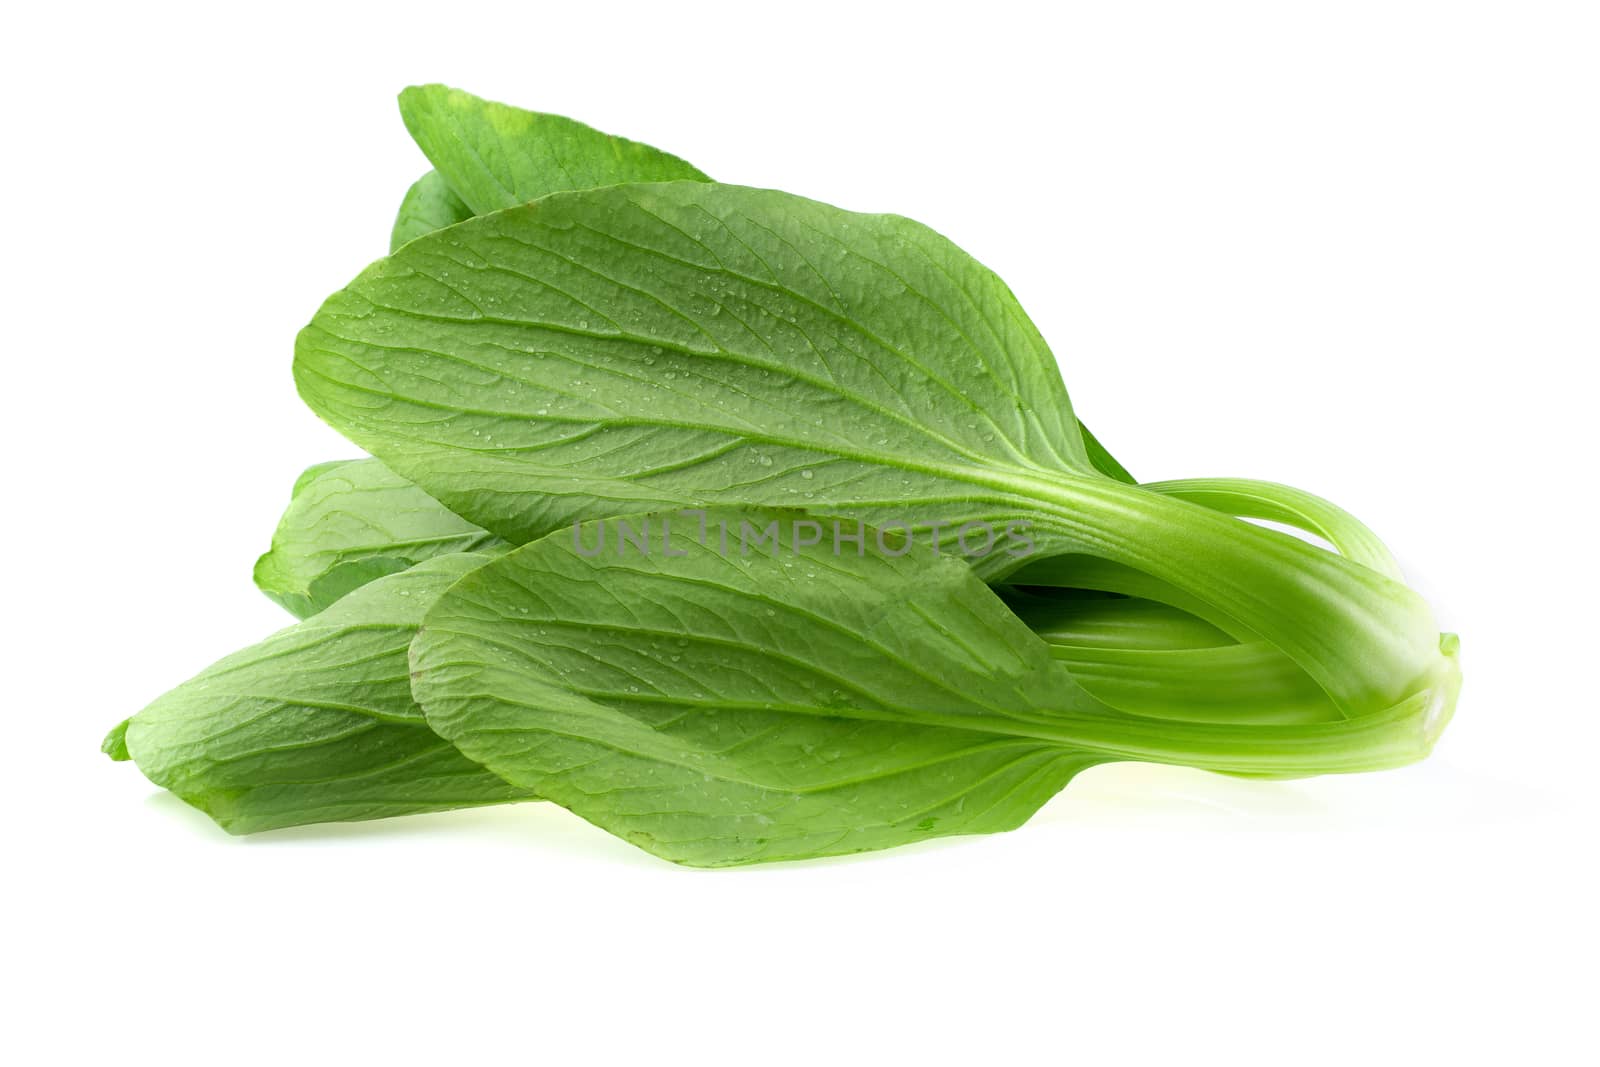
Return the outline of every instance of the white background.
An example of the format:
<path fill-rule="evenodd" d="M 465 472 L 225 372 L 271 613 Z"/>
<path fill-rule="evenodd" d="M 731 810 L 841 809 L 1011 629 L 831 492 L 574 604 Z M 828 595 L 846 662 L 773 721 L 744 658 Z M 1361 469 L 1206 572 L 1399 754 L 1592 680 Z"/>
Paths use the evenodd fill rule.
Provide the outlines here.
<path fill-rule="evenodd" d="M 1591 4 L 1471 3 L 882 6 L 471 4 L 426 5 L 13 8 L 5 34 L 5 591 L 5 996 L 10 1062 L 525 1062 L 720 1061 L 1203 1063 L 1594 1062 L 1596 687 L 1593 372 L 1600 349 L 1600 41 Z M 96 750 L 104 729 L 211 661 L 286 622 L 248 579 L 299 469 L 354 452 L 297 402 L 289 371 L 292 338 L 323 298 L 383 251 L 398 197 L 424 167 L 392 104 L 403 84 L 435 80 L 584 121 L 677 152 L 719 178 L 922 219 L 1005 276 L 1054 347 L 1081 414 L 1141 478 L 1234 474 L 1288 481 L 1336 499 L 1378 528 L 1462 644 L 1467 680 L 1456 720 L 1426 765 L 1378 775 L 1268 785 L 1135 765 L 1088 772 L 1020 831 L 822 863 L 700 874 L 653 860 L 547 804 L 234 839 Z"/>

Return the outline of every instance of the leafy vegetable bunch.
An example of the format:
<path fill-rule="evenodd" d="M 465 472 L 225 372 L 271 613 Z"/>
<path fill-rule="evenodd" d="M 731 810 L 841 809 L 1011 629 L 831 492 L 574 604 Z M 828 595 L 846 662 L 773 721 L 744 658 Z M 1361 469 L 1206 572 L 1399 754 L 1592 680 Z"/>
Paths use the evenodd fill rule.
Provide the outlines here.
<path fill-rule="evenodd" d="M 301 621 L 214 665 L 112 730 L 104 747 L 235 832 L 543 798 L 665 859 L 704 867 L 814 857 L 1017 827 L 1082 769 L 1108 761 L 1145 760 L 1263 778 L 1390 768 L 1425 756 L 1451 713 L 1458 687 L 1455 647 L 1367 527 L 1323 499 L 1281 485 L 1228 478 L 1137 484 L 1076 419 L 1051 352 L 1001 279 L 926 226 L 897 216 L 853 213 L 786 193 L 715 183 L 681 158 L 565 120 L 426 85 L 401 94 L 403 120 L 433 166 L 403 197 L 389 253 L 328 299 L 297 339 L 293 372 L 306 403 L 373 457 L 318 465 L 303 473 L 254 580 Z M 1320 545 L 1250 519 L 1299 527 Z"/>

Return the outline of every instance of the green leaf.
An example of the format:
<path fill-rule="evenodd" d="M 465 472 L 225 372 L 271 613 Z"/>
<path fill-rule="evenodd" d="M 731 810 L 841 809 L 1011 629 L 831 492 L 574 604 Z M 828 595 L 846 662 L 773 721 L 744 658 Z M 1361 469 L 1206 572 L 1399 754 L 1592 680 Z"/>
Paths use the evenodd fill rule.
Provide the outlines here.
<path fill-rule="evenodd" d="M 406 569 L 426 559 L 461 552 L 495 552 L 505 547 L 502 540 L 451 513 L 419 488 L 389 471 L 377 460 L 365 459 L 322 464 L 308 470 L 297 481 L 291 501 L 275 532 L 271 549 L 257 560 L 253 578 L 260 589 L 299 618 L 309 617 L 374 579 Z"/>
<path fill-rule="evenodd" d="M 126 745 L 126 732 L 131 719 L 125 719 L 110 730 L 102 742 L 101 750 L 114 761 L 128 761 L 131 757 Z"/>
<path fill-rule="evenodd" d="M 992 832 L 1016 827 L 1081 769 L 1106 757 L 1029 737 L 1035 725 L 1093 704 L 1051 660 L 1048 652 L 968 569 L 949 557 L 722 556 L 713 537 L 701 546 L 687 518 L 676 532 L 686 556 L 580 557 L 566 531 L 517 551 L 463 579 L 430 610 L 414 647 L 415 690 L 432 726 L 490 769 L 657 855 L 683 863 L 712 866 L 877 849 L 949 834 Z"/>
<path fill-rule="evenodd" d="M 1016 827 L 1082 768 L 1107 760 L 1144 759 L 1260 776 L 1365 769 L 1415 760 L 1430 744 L 1426 694 L 1363 720 L 1235 722 L 1199 713 L 1194 721 L 1121 713 L 1092 698 L 969 567 L 924 547 L 893 556 L 801 544 L 798 531 L 817 522 L 801 512 L 714 512 L 629 518 L 628 529 L 651 531 L 646 552 L 632 539 L 607 538 L 605 520 L 556 534 L 500 557 L 454 584 L 431 608 L 412 647 L 413 688 L 431 727 L 506 780 L 565 806 L 596 825 L 675 862 L 708 866 L 802 858 L 889 847 L 941 835 L 991 832 Z M 735 531 L 780 523 L 779 550 L 746 550 Z"/>
<path fill-rule="evenodd" d="M 429 729 L 410 692 L 406 651 L 425 609 L 449 584 L 488 558 L 462 554 L 438 558 L 365 587 L 315 618 L 290 627 L 241 652 L 228 656 L 141 710 L 107 739 L 110 755 L 129 754 L 146 776 L 212 817 L 230 833 L 244 833 L 314 822 L 367 819 L 530 798 L 462 755 Z"/>
<path fill-rule="evenodd" d="M 709 501 L 810 506 L 866 518 L 903 519 L 908 508 L 950 520 L 1015 515 L 1022 498 L 1001 488 L 978 503 L 971 476 L 993 462 L 1044 469 L 1089 469 L 1055 361 L 1000 280 L 925 227 L 897 217 L 855 215 L 786 194 L 696 183 L 597 188 L 482 217 L 410 244 L 327 302 L 297 343 L 296 372 L 302 395 L 324 417 L 457 512 L 511 540 L 523 542 L 578 518 Z"/>
<path fill-rule="evenodd" d="M 391 234 L 390 245 L 391 252 L 416 238 L 473 217 L 471 209 L 456 196 L 442 176 L 436 171 L 430 170 L 411 186 L 403 199 Z"/>
<path fill-rule="evenodd" d="M 1101 473 L 1117 481 L 1132 485 L 1138 482 L 1128 471 L 1103 445 L 1080 420 L 1079 427 L 1082 435 L 1087 456 L 1092 466 Z"/>
<path fill-rule="evenodd" d="M 705 175 L 685 161 L 643 144 L 603 133 L 581 123 L 560 116 L 533 112 L 485 100 L 439 84 L 410 87 L 400 94 L 400 109 L 406 126 L 431 163 L 471 213 L 479 215 L 530 201 L 554 192 L 633 182 L 707 180 Z"/>
<path fill-rule="evenodd" d="M 1424 690 L 1446 692 L 1455 668 L 1424 602 L 1390 578 L 1280 532 L 1259 528 L 1196 503 L 1122 484 L 1093 470 L 1052 355 L 1001 280 L 928 228 L 897 216 L 859 215 L 778 192 L 678 181 L 569 192 L 472 220 L 410 243 L 328 300 L 297 341 L 296 374 L 302 397 L 328 421 L 460 515 L 517 543 L 586 517 L 698 504 L 800 506 L 884 526 L 906 523 L 950 543 L 959 524 L 1026 522 L 1038 556 L 1080 552 L 1138 572 L 1200 603 L 1199 617 L 1280 647 L 1352 716 L 1385 710 Z M 990 579 L 1022 564 L 1019 538 L 973 562 Z"/>

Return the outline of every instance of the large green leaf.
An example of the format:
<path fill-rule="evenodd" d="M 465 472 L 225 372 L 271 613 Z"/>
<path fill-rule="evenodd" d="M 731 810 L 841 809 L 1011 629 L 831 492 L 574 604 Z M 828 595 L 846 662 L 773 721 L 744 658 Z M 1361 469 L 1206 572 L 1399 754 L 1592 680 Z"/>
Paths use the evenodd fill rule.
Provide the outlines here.
<path fill-rule="evenodd" d="M 580 518 L 696 504 L 796 505 L 887 526 L 906 522 L 951 546 L 960 523 L 1028 521 L 1038 555 L 1080 552 L 1136 570 L 1193 598 L 1199 616 L 1280 647 L 1352 715 L 1385 709 L 1450 675 L 1427 605 L 1392 579 L 1279 532 L 1259 528 L 1194 503 L 1115 482 L 1093 470 L 1052 355 L 1001 280 L 928 228 L 897 216 L 859 215 L 782 193 L 687 181 L 568 192 L 472 220 L 410 243 L 330 299 L 297 340 L 296 375 L 303 398 L 335 426 L 465 518 L 520 543 Z M 1015 539 L 974 563 L 991 578 L 1023 562 Z"/>
<path fill-rule="evenodd" d="M 947 557 L 722 556 L 713 537 L 698 545 L 692 520 L 681 520 L 673 555 L 582 557 L 565 531 L 468 576 L 433 607 L 413 648 L 416 692 L 433 727 L 492 770 L 658 855 L 699 866 L 788 859 L 873 849 L 949 834 L 990 832 L 1016 827 L 1079 770 L 1106 757 L 1028 736 L 1040 724 L 1094 705 L 1051 660 L 1047 650 L 966 567 Z"/>
<path fill-rule="evenodd" d="M 412 647 L 415 693 L 434 729 L 496 773 L 663 857 L 698 866 L 800 858 L 887 847 L 939 835 L 989 832 L 1016 827 L 1082 768 L 1111 759 L 1148 759 L 1247 774 L 1309 773 L 1385 766 L 1416 759 L 1428 742 L 1415 726 L 1427 713 L 1422 697 L 1362 721 L 1229 723 L 1122 714 L 1092 699 L 969 567 L 924 547 L 891 556 L 800 544 L 814 520 L 802 513 L 710 512 L 704 526 L 685 514 L 628 519 L 628 530 L 652 529 L 648 552 L 603 521 L 556 534 L 503 556 L 463 578 L 432 606 Z M 779 523 L 782 549 L 747 551 L 733 531 Z"/>
<path fill-rule="evenodd" d="M 298 340 L 295 370 L 302 394 L 319 413 L 456 511 L 512 540 L 524 541 L 577 518 L 649 507 L 722 501 L 808 506 L 879 519 L 999 519 L 1017 514 L 1024 495 L 972 480 L 994 461 L 1029 469 L 1089 469 L 1052 356 L 1000 280 L 927 228 L 899 217 L 855 215 L 786 194 L 696 183 L 671 183 L 562 194 L 457 226 L 406 246 L 330 299 Z"/>
<path fill-rule="evenodd" d="M 391 252 L 415 238 L 478 215 L 554 193 L 604 185 L 679 179 L 706 180 L 702 172 L 679 159 L 643 145 L 603 133 L 560 116 L 542 114 L 487 101 L 460 90 L 434 85 L 409 88 L 400 95 L 402 115 L 421 148 L 438 167 L 413 185 L 402 204 L 391 240 Z M 1132 483 L 1132 477 L 1084 427 L 1084 446 L 1093 465 L 1107 475 Z M 476 211 L 450 188 L 452 180 L 476 206 Z"/>
<path fill-rule="evenodd" d="M 115 758 L 131 757 L 148 777 L 212 817 L 229 832 L 243 833 L 314 822 L 367 819 L 530 798 L 467 758 L 429 729 L 411 695 L 406 651 L 426 607 L 452 582 L 489 558 L 464 554 L 439 558 L 370 584 L 314 618 L 285 629 L 254 646 L 227 657 L 160 698 L 111 732 L 105 750 Z"/>
<path fill-rule="evenodd" d="M 430 170 L 410 187 L 402 201 L 390 238 L 391 252 L 418 237 L 472 217 L 474 213 L 451 189 L 443 177 L 436 171 Z"/>
<path fill-rule="evenodd" d="M 603 133 L 577 121 L 496 103 L 439 84 L 410 87 L 400 94 L 401 116 L 416 142 L 451 189 L 472 214 L 482 214 L 522 203 L 556 192 L 631 182 L 707 180 L 702 172 L 681 159 L 638 142 Z"/>
<path fill-rule="evenodd" d="M 419 488 L 389 471 L 375 459 L 323 463 L 306 471 L 297 481 L 290 503 L 274 534 L 271 549 L 258 559 L 253 576 L 259 588 L 298 617 L 305 618 L 330 606 L 348 593 L 381 576 L 402 571 L 426 559 L 461 552 L 493 552 L 505 546 L 502 540 L 451 513 Z"/>

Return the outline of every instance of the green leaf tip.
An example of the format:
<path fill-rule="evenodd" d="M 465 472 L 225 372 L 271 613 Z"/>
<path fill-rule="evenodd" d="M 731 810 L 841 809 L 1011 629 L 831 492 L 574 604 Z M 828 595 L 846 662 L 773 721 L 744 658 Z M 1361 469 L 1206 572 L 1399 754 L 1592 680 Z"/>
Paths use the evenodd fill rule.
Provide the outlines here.
<path fill-rule="evenodd" d="M 126 735 L 131 719 L 125 719 L 108 731 L 101 744 L 101 751 L 115 761 L 127 761 L 131 758 L 126 742 Z"/>
<path fill-rule="evenodd" d="M 680 158 L 642 143 L 601 132 L 581 122 L 558 115 L 529 111 L 488 100 L 439 84 L 411 86 L 399 94 L 399 111 L 408 130 L 454 196 L 474 214 L 482 214 L 528 202 L 554 192 L 639 181 L 708 180 L 706 174 Z"/>
<path fill-rule="evenodd" d="M 446 587 L 491 557 L 461 553 L 426 560 L 400 573 L 376 579 L 313 616 L 221 660 L 158 699 L 112 733 L 119 751 L 131 754 L 146 777 L 212 817 L 229 833 L 247 833 L 309 823 L 368 819 L 531 798 L 467 758 L 429 729 L 411 693 L 407 650 L 426 608 Z"/>

